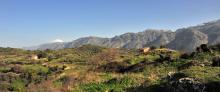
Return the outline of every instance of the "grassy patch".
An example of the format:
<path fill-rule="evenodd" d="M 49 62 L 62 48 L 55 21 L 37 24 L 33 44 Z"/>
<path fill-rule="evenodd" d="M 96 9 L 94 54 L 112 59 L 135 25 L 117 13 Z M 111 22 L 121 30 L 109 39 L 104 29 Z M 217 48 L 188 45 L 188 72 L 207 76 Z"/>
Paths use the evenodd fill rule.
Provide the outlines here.
<path fill-rule="evenodd" d="M 45 73 L 45 74 L 49 72 L 49 69 L 48 68 L 41 65 L 26 65 L 22 66 L 23 70 L 30 73 Z"/>
<path fill-rule="evenodd" d="M 81 85 L 75 90 L 73 91 L 76 92 L 74 91 L 83 92 L 124 92 L 126 88 L 128 88 L 134 85 L 134 81 L 136 80 L 133 80 L 133 79 L 126 76 L 122 78 L 114 78 L 108 81 L 100 83 L 92 83 Z"/>
<path fill-rule="evenodd" d="M 11 68 L 7 67 L 0 67 L 0 72 L 4 73 L 7 72 L 11 70 Z"/>
<path fill-rule="evenodd" d="M 181 71 L 182 72 L 189 76 L 189 77 L 193 77 L 199 79 L 204 82 L 215 81 L 220 81 L 220 77 L 217 75 L 220 74 L 220 67 L 204 67 L 194 66 L 192 67 L 191 67 L 188 69 Z"/>

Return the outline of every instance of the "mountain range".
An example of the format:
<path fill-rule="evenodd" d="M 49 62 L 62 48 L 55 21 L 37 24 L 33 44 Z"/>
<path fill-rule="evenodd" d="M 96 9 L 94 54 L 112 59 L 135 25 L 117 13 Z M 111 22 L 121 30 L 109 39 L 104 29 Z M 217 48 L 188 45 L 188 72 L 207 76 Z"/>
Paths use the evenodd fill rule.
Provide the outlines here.
<path fill-rule="evenodd" d="M 126 48 L 130 49 L 135 48 L 140 48 L 152 46 L 156 46 L 158 47 L 163 45 L 171 49 L 184 51 L 187 52 L 191 52 L 197 47 L 202 44 L 214 45 L 215 44 L 220 43 L 220 20 L 216 20 L 216 21 L 209 22 L 199 25 L 186 28 L 177 29 L 176 31 L 166 30 L 157 30 L 149 29 L 142 32 L 134 33 L 127 33 L 117 36 L 110 38 L 93 37 L 93 36 L 81 38 L 75 40 L 71 42 L 63 42 L 49 43 L 37 46 L 24 48 L 24 49 L 33 50 L 57 49 L 69 48 L 78 47 L 88 44 L 101 46 L 115 48 Z"/>

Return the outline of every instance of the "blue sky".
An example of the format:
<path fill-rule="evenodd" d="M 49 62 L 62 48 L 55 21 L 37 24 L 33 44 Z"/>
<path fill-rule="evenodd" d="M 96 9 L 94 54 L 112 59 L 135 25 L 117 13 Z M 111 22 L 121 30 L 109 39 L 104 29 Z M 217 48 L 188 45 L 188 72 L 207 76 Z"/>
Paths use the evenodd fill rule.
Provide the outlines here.
<path fill-rule="evenodd" d="M 218 19 L 220 19 L 220 0 L 0 0 L 0 47 L 20 47 L 36 45 L 51 42 L 56 39 L 61 39 L 65 41 L 71 41 L 80 37 L 90 36 L 111 37 L 124 33 L 129 32 L 137 32 L 142 31 L 146 29 L 169 29 L 174 30 L 179 28 L 191 26 Z"/>

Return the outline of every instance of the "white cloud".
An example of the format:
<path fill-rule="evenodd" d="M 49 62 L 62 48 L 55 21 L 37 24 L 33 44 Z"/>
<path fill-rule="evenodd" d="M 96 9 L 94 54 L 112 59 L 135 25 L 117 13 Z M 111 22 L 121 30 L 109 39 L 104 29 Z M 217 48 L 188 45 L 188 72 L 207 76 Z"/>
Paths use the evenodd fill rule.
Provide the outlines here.
<path fill-rule="evenodd" d="M 60 39 L 57 39 L 52 42 L 64 42 L 64 41 Z"/>

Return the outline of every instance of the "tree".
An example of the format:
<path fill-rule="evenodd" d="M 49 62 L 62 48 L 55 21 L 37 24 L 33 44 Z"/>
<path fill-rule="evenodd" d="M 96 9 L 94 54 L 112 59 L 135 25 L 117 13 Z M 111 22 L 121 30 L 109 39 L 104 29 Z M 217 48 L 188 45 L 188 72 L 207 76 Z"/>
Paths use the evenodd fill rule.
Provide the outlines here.
<path fill-rule="evenodd" d="M 42 51 L 40 51 L 40 53 L 39 51 L 37 55 L 38 57 L 39 58 L 47 58 L 48 56 L 46 52 Z"/>
<path fill-rule="evenodd" d="M 208 44 L 203 44 L 200 46 L 203 52 L 210 52 L 210 50 L 207 45 Z"/>
<path fill-rule="evenodd" d="M 161 45 L 160 48 L 165 48 L 165 46 L 163 45 Z"/>
<path fill-rule="evenodd" d="M 207 44 L 201 44 L 200 46 L 196 48 L 197 53 L 206 52 L 212 52 L 210 48 L 209 48 Z"/>
<path fill-rule="evenodd" d="M 150 49 L 153 50 L 158 48 L 155 46 L 151 46 Z"/>

